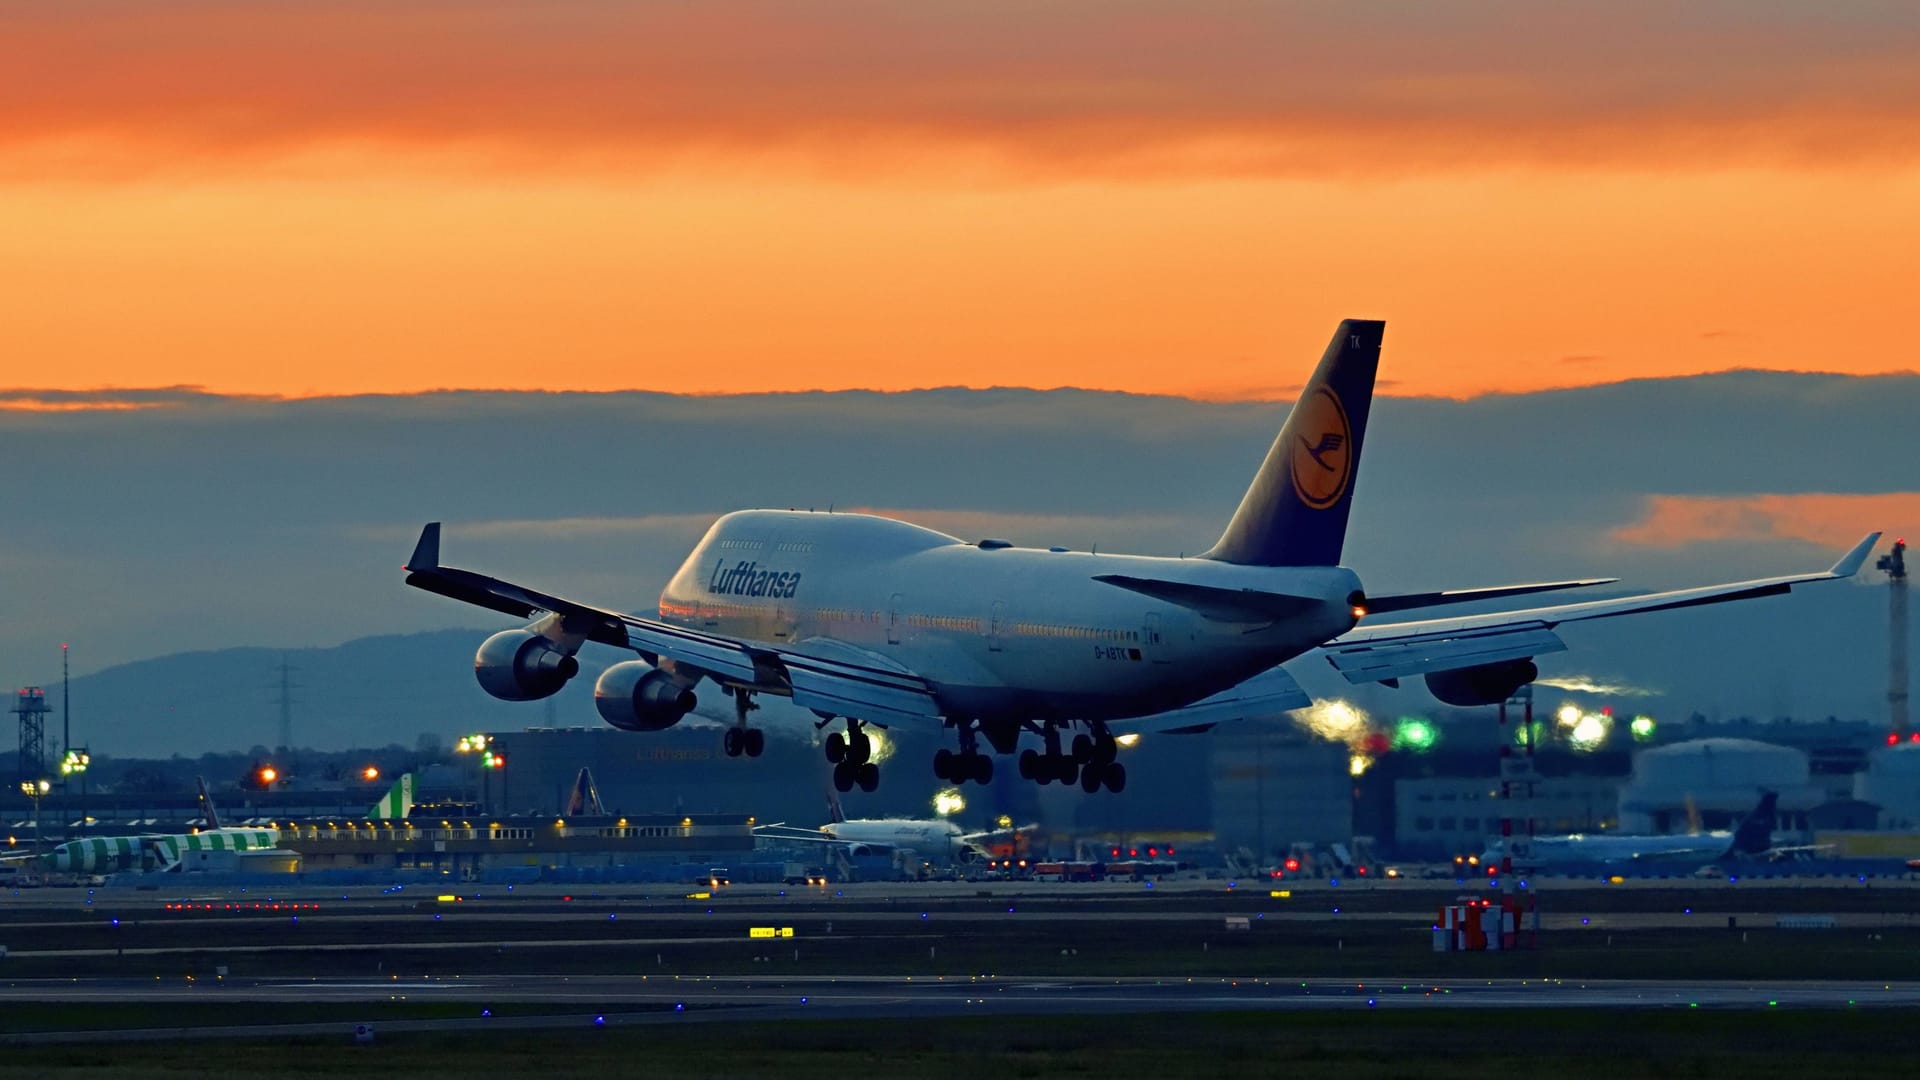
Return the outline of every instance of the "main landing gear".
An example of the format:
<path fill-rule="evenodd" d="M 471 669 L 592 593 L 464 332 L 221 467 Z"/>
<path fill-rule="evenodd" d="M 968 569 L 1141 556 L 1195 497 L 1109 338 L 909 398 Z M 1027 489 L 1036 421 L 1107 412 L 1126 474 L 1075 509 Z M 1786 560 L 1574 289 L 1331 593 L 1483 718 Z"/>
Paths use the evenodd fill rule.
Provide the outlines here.
<path fill-rule="evenodd" d="M 954 783 L 976 782 L 983 785 L 991 783 L 994 771 L 992 759 L 978 749 L 978 733 L 972 721 L 957 723 L 961 748 L 958 753 L 943 748 L 934 754 L 933 771 L 938 779 Z"/>
<path fill-rule="evenodd" d="M 870 760 L 872 753 L 872 740 L 864 733 L 862 721 L 846 718 L 847 731 L 845 735 L 839 732 L 830 733 L 825 742 L 825 753 L 828 760 L 834 764 L 833 781 L 838 792 L 849 792 L 856 784 L 866 793 L 877 789 L 879 778 L 878 765 Z"/>
<path fill-rule="evenodd" d="M 765 744 L 764 730 L 748 726 L 747 718 L 749 713 L 760 707 L 752 701 L 752 693 L 736 687 L 729 690 L 734 700 L 736 717 L 734 726 L 727 728 L 723 737 L 723 749 L 728 757 L 737 757 L 743 754 L 748 757 L 758 757 L 763 753 Z"/>
<path fill-rule="evenodd" d="M 1093 794 L 1103 786 L 1115 794 L 1124 790 L 1126 783 L 1126 767 L 1116 761 L 1117 744 L 1104 723 L 1096 721 L 1089 724 L 1091 732 L 1074 735 L 1070 752 L 1063 751 L 1061 744 L 1062 721 L 1046 721 L 1040 732 L 1045 744 L 1045 751 L 1023 750 L 1018 757 L 1019 775 L 1044 785 L 1055 781 L 1065 784 L 1079 783 L 1085 793 Z"/>

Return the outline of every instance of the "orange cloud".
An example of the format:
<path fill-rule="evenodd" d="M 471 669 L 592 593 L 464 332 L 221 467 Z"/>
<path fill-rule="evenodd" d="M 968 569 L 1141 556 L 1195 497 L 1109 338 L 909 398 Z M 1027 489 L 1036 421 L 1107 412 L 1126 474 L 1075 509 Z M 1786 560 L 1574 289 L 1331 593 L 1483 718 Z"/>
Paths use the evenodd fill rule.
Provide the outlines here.
<path fill-rule="evenodd" d="M 1880 325 L 1908 300 L 1912 246 L 1920 236 L 1920 171 L 1889 176 L 1718 173 L 1662 176 L 1438 177 L 1384 187 L 1287 180 L 1176 184 L 1073 184 L 946 192 L 767 179 L 655 178 L 643 184 L 349 179 L 15 186 L 0 203 L 0 297 L 6 298 L 8 380 L 72 387 L 199 385 L 221 393 L 301 396 L 455 388 L 650 389 L 690 393 L 946 386 L 1076 386 L 1219 398 L 1279 396 L 1305 375 L 1339 317 L 1386 317 L 1390 323 L 1382 374 L 1397 394 L 1469 395 L 1743 367 L 1877 373 L 1913 365 L 1911 354 L 1845 328 Z M 1567 355 L 1606 355 L 1605 365 L 1557 364 Z M 1740 336 L 1702 342 L 1701 330 L 1738 327 Z"/>
<path fill-rule="evenodd" d="M 79 387 L 201 385 L 219 393 L 297 396 L 476 388 L 731 392 L 956 385 L 1076 386 L 1233 399 L 1288 395 L 1338 317 L 1386 317 L 1393 392 L 1459 396 L 1743 367 L 1864 373 L 1909 369 L 1912 357 L 1858 331 L 1908 304 L 1920 208 L 1920 29 L 1900 5 L 1297 5 L 855 0 L 811 8 L 769 0 L 657 3 L 351 0 L 323 5 L 102 0 L 9 8 L 0 55 L 0 270 L 10 382 Z"/>
<path fill-rule="evenodd" d="M 1736 540 L 1796 540 L 1827 547 L 1844 547 L 1872 530 L 1901 535 L 1920 522 L 1920 492 L 1867 494 L 1804 493 L 1745 496 L 1651 496 L 1646 502 L 1646 512 L 1640 520 L 1613 530 L 1610 538 L 1623 543 L 1671 549 L 1701 542 Z"/>
<path fill-rule="evenodd" d="M 1362 5 L 1202 3 L 1181 5 L 1075 0 L 1041 6 L 954 0 L 796 5 L 776 0 L 652 3 L 352 0 L 321 5 L 120 1 L 16 7 L 0 45 L 0 165 L 18 176 L 186 170 L 268 160 L 324 164 L 331 155 L 451 154 L 469 162 L 614 173 L 719 158 L 743 167 L 797 158 L 847 177 L 885 166 L 947 174 L 957 163 L 1050 176 L 1360 175 L 1519 163 L 1602 165 L 1913 162 L 1920 153 L 1920 27 L 1903 5 L 1609 4 Z"/>

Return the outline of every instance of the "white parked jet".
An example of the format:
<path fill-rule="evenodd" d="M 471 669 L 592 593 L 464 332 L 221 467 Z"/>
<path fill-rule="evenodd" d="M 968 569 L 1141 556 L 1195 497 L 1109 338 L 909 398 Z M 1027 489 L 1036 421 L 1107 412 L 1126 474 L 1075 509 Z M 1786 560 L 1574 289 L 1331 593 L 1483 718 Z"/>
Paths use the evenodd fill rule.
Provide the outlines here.
<path fill-rule="evenodd" d="M 776 841 L 829 844 L 853 854 L 881 854 L 906 849 L 938 864 L 986 861 L 993 857 L 984 845 L 990 838 L 1010 836 L 1018 830 L 1009 829 L 967 834 L 955 823 L 942 819 L 847 819 L 838 798 L 829 793 L 829 823 L 814 829 L 775 824 L 754 827 L 754 836 Z"/>
<path fill-rule="evenodd" d="M 1002 755 L 1016 752 L 1023 731 L 1039 739 L 1018 758 L 1022 776 L 1120 792 L 1127 776 L 1114 754 L 1116 729 L 1179 731 L 1306 706 L 1310 700 L 1279 664 L 1316 649 L 1352 683 L 1387 682 L 1419 674 L 1440 700 L 1460 706 L 1500 702 L 1538 675 L 1532 657 L 1565 649 L 1554 628 L 1565 622 L 1786 593 L 1793 584 L 1850 577 L 1879 535 L 1870 535 L 1828 570 L 1732 584 L 1487 615 L 1358 627 L 1364 616 L 1604 583 L 1586 580 L 1368 598 L 1353 570 L 1338 566 L 1365 437 L 1384 322 L 1343 321 L 1220 539 L 1198 558 L 1167 558 L 1019 548 L 997 538 L 970 542 L 900 521 L 861 514 L 747 510 L 721 516 L 661 593 L 658 619 L 635 616 L 440 564 L 440 524 L 427 524 L 407 565 L 407 584 L 532 621 L 488 638 L 475 655 L 476 677 L 489 694 L 509 701 L 547 698 L 578 672 L 577 650 L 590 641 L 639 654 L 606 670 L 594 687 L 598 712 L 624 731 L 657 731 L 679 722 L 695 705 L 694 687 L 709 680 L 733 697 L 736 719 L 723 741 L 729 755 L 759 756 L 765 739 L 749 722 L 756 694 L 780 695 L 846 727 L 824 742 L 837 788 L 873 790 L 879 779 L 864 724 L 933 723 L 954 730 L 959 750 L 936 753 L 933 769 L 942 780 L 988 782 L 994 767 L 980 740 Z"/>

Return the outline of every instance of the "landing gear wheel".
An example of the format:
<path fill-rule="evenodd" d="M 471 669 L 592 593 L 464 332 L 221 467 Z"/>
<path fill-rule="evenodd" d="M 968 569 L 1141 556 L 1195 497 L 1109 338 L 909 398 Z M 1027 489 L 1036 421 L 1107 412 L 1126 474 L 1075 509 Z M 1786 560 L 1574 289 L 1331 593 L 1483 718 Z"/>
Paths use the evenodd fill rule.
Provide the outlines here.
<path fill-rule="evenodd" d="M 856 779 L 853 774 L 855 767 L 842 762 L 835 765 L 833 772 L 833 782 L 836 790 L 843 793 L 851 791 Z"/>
<path fill-rule="evenodd" d="M 955 757 L 952 751 L 943 748 L 935 752 L 933 760 L 933 771 L 936 778 L 946 781 L 953 779 L 953 764 Z"/>
<path fill-rule="evenodd" d="M 741 741 L 745 755 L 751 758 L 757 758 L 763 753 L 765 746 L 765 737 L 762 729 L 750 728 L 743 731 Z"/>
<path fill-rule="evenodd" d="M 1023 779 L 1031 780 L 1037 779 L 1038 765 L 1041 756 L 1031 748 L 1022 751 L 1018 757 L 1017 763 L 1018 775 Z"/>
<path fill-rule="evenodd" d="M 825 754 L 828 760 L 837 765 L 845 760 L 847 752 L 847 745 L 845 737 L 839 732 L 833 732 L 828 735 L 825 741 Z"/>
<path fill-rule="evenodd" d="M 1103 774 L 1102 779 L 1108 791 L 1115 794 L 1121 793 L 1126 785 L 1126 771 L 1124 765 L 1115 763 L 1102 770 Z"/>
<path fill-rule="evenodd" d="M 978 783 L 983 785 L 990 784 L 993 778 L 994 768 L 992 759 L 984 754 L 974 754 L 971 766 L 971 777 Z"/>
<path fill-rule="evenodd" d="M 1092 794 L 1098 791 L 1101 785 L 1105 770 L 1093 763 L 1088 763 L 1081 768 L 1080 785 L 1085 793 Z"/>
<path fill-rule="evenodd" d="M 740 756 L 742 749 L 742 733 L 740 729 L 734 728 L 728 728 L 723 734 L 723 748 L 726 755 L 730 757 Z"/>
<path fill-rule="evenodd" d="M 868 762 L 855 767 L 853 771 L 856 775 L 854 779 L 863 791 L 870 793 L 876 790 L 879 782 L 879 771 L 876 763 Z"/>
<path fill-rule="evenodd" d="M 1079 763 L 1085 763 L 1093 759 L 1094 741 L 1089 735 L 1079 734 L 1074 737 L 1071 749 L 1072 759 Z"/>
<path fill-rule="evenodd" d="M 863 733 L 856 731 L 848 741 L 847 754 L 847 760 L 856 765 L 868 763 L 871 756 L 872 747 L 871 740 Z"/>
<path fill-rule="evenodd" d="M 1079 779 L 1079 767 L 1072 758 L 1062 755 L 1055 764 L 1053 771 L 1054 778 L 1064 785 L 1072 785 Z"/>

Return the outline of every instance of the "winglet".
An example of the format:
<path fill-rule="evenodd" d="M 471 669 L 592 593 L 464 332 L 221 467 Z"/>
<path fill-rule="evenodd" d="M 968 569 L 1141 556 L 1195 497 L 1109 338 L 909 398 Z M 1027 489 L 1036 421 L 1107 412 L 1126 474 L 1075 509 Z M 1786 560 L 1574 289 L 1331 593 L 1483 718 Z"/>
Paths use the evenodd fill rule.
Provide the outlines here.
<path fill-rule="evenodd" d="M 1869 534 L 1845 554 L 1829 571 L 1830 575 L 1837 578 L 1848 578 L 1854 576 L 1864 563 L 1877 541 L 1883 535 L 1879 530 Z"/>
<path fill-rule="evenodd" d="M 432 570 L 439 566 L 440 531 L 440 522 L 430 522 L 424 526 L 411 556 L 403 568 L 410 571 Z"/>

